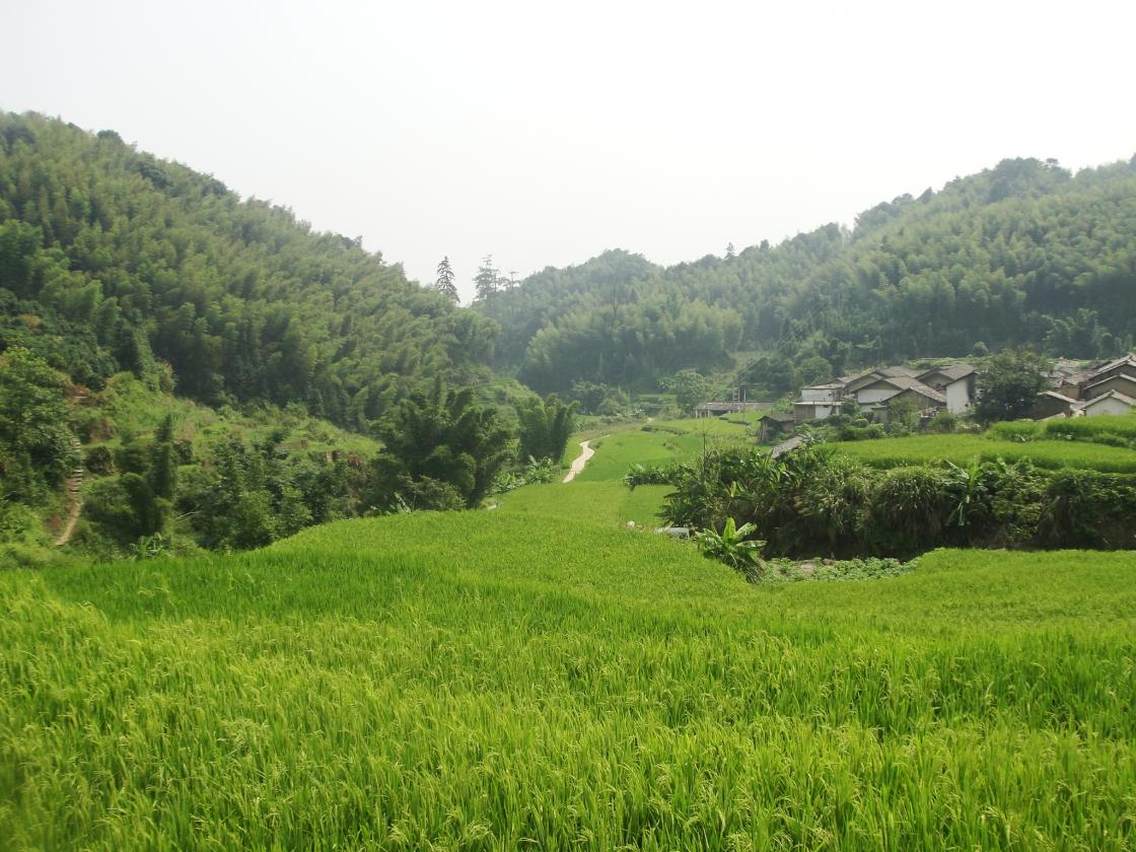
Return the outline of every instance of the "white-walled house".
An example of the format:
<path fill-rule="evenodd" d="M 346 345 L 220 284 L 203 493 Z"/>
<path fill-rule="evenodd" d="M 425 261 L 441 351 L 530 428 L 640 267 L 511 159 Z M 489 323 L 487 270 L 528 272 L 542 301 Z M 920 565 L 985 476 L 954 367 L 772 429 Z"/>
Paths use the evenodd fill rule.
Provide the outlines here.
<path fill-rule="evenodd" d="M 1136 407 L 1136 399 L 1114 390 L 1109 390 L 1104 393 L 1087 400 L 1082 401 L 1076 405 L 1074 413 L 1083 416 L 1093 416 L 1109 414 L 1127 414 Z"/>
<path fill-rule="evenodd" d="M 830 383 L 809 386 L 802 388 L 800 398 L 794 404 L 794 419 L 799 422 L 828 418 L 837 412 L 842 402 L 844 386 L 841 382 L 835 381 Z"/>
<path fill-rule="evenodd" d="M 972 407 L 976 398 L 977 382 L 977 369 L 970 364 L 955 364 L 947 366 L 933 368 L 918 375 L 918 380 L 943 394 L 946 401 L 946 407 L 949 412 L 956 414 L 964 413 Z"/>
<path fill-rule="evenodd" d="M 921 410 L 944 408 L 947 400 L 944 395 L 913 377 L 900 375 L 878 378 L 868 384 L 860 386 L 855 392 L 855 398 L 860 407 L 871 412 L 882 411 L 894 400 L 900 397 L 912 399 Z"/>
<path fill-rule="evenodd" d="M 1119 414 L 1131 411 L 1136 404 L 1136 355 L 1131 353 L 1088 370 L 1081 368 L 1074 362 L 1061 361 L 1050 377 L 1054 389 L 1040 393 L 1033 417 L 1040 419 L 1052 416 L 1093 416 L 1103 414 Z M 1054 400 L 1064 400 L 1070 403 L 1066 412 L 1056 411 Z"/>
<path fill-rule="evenodd" d="M 799 399 L 794 403 L 794 418 L 799 423 L 825 419 L 838 413 L 845 402 L 854 402 L 868 413 L 884 413 L 888 404 L 897 399 L 911 399 L 924 411 L 946 408 L 950 398 L 960 411 L 969 407 L 973 402 L 974 369 L 967 364 L 931 371 L 941 380 L 945 389 L 954 387 L 951 398 L 944 392 L 920 380 L 918 371 L 900 366 L 890 366 L 871 369 L 860 374 L 802 388 Z"/>

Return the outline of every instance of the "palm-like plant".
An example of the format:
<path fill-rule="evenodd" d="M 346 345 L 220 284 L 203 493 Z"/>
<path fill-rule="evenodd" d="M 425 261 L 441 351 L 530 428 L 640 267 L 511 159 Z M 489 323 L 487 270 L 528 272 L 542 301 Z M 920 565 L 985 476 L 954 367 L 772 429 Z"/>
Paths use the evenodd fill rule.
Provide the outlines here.
<path fill-rule="evenodd" d="M 746 538 L 757 530 L 754 523 L 746 523 L 738 528 L 732 516 L 725 520 L 721 534 L 712 529 L 705 529 L 696 533 L 695 537 L 703 554 L 708 557 L 719 559 L 744 574 L 751 580 L 758 578 L 762 566 L 761 551 L 766 542 Z"/>
<path fill-rule="evenodd" d="M 443 484 L 458 495 L 468 508 L 476 507 L 489 491 L 498 472 L 512 454 L 511 436 L 500 424 L 495 411 L 475 404 L 472 389 L 450 390 L 437 380 L 431 393 L 416 395 L 404 400 L 390 417 L 380 423 L 376 431 L 386 450 L 376 462 L 376 504 L 389 502 L 404 481 Z"/>

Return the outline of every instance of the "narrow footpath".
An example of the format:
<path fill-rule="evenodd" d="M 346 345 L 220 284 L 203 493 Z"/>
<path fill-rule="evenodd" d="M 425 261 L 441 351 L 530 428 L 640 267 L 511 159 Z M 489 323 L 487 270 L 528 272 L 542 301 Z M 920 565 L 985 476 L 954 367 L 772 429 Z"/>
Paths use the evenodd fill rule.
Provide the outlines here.
<path fill-rule="evenodd" d="M 563 483 L 569 483 L 582 471 L 591 457 L 595 454 L 595 450 L 590 447 L 590 440 L 580 442 L 581 454 L 572 461 L 569 471 L 563 480 Z"/>
<path fill-rule="evenodd" d="M 67 518 L 63 528 L 54 543 L 56 547 L 64 546 L 69 542 L 74 532 L 83 507 L 83 500 L 81 490 L 84 479 L 84 470 L 81 461 L 65 482 L 66 497 L 68 506 Z M 73 445 L 78 449 L 78 442 L 72 438 Z"/>

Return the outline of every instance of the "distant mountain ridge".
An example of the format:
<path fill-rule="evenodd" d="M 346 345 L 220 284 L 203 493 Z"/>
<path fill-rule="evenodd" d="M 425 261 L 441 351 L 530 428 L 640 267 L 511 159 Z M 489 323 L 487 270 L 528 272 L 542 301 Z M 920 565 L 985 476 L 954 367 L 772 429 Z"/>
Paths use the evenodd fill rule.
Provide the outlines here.
<path fill-rule="evenodd" d="M 578 266 L 543 270 L 514 288 L 477 303 L 477 309 L 502 324 L 496 363 L 542 390 L 564 389 L 577 379 L 645 388 L 676 368 L 722 369 L 737 351 L 760 352 L 763 358 L 811 365 L 810 374 L 833 375 L 866 364 L 932 355 L 965 356 L 975 349 L 1028 343 L 1074 357 L 1102 357 L 1131 348 L 1136 332 L 1136 163 L 1136 159 L 1072 174 L 1051 161 L 1015 159 L 916 196 L 904 195 L 863 212 L 851 231 L 832 223 L 770 247 L 766 242 L 725 258 L 712 256 L 666 268 L 624 251 L 609 251 Z"/>

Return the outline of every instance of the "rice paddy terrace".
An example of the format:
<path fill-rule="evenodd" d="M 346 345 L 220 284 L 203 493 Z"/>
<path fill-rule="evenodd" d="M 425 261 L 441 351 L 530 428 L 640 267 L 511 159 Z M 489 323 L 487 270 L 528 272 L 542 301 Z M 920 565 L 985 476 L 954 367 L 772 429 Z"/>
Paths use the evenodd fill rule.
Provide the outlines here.
<path fill-rule="evenodd" d="M 536 848 L 1129 849 L 1136 843 L 1136 559 L 1133 553 L 936 551 L 914 571 L 891 579 L 751 585 L 686 544 L 621 526 L 631 518 L 648 524 L 665 487 L 628 490 L 595 465 L 569 485 L 532 486 L 503 496 L 497 511 L 400 515 L 323 525 L 254 553 L 0 574 L 0 834 L 7 848 L 282 848 L 497 849 Z"/>

